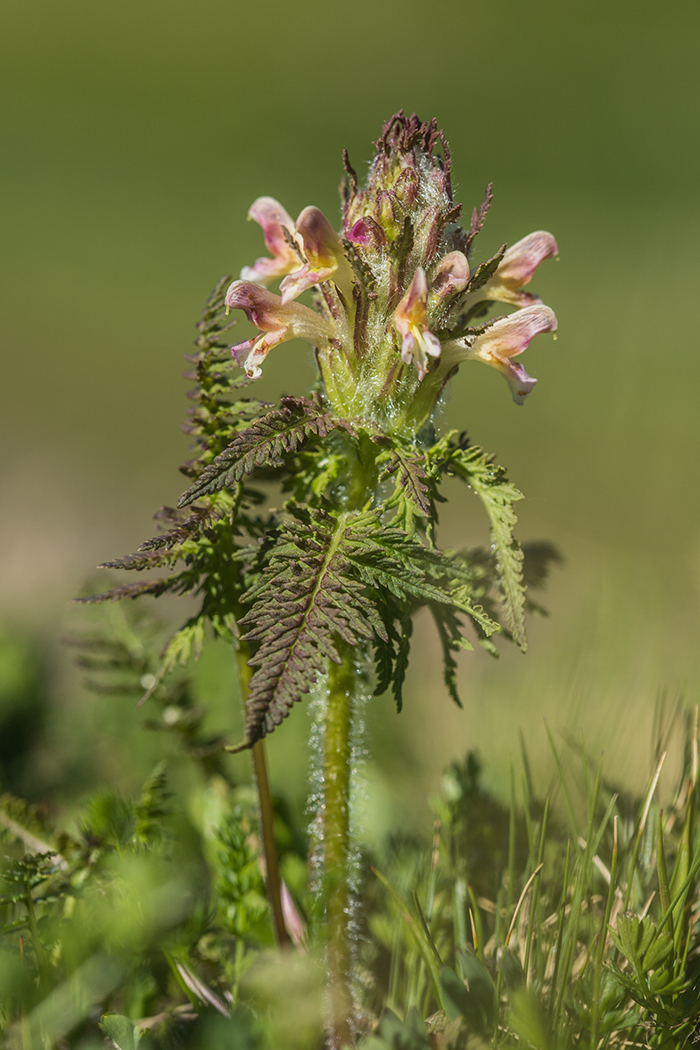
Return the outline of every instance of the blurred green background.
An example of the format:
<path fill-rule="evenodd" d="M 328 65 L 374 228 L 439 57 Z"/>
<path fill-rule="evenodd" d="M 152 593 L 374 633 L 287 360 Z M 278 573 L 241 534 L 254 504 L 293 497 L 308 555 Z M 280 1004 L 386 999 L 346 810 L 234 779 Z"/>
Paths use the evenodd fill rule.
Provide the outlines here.
<path fill-rule="evenodd" d="M 142 779 L 163 743 L 142 733 L 130 704 L 84 697 L 59 646 L 68 600 L 99 561 L 131 551 L 152 533 L 151 514 L 184 488 L 176 467 L 185 457 L 183 363 L 203 301 L 216 281 L 262 254 L 261 230 L 244 219 L 258 194 L 278 196 L 293 216 L 311 202 L 336 219 L 342 147 L 362 173 L 383 121 L 399 108 L 438 119 L 452 148 L 457 195 L 467 215 L 493 180 L 496 200 L 476 247 L 479 259 L 541 227 L 557 235 L 562 260 L 543 264 L 533 286 L 559 314 L 559 340 L 536 339 L 524 362 L 541 383 L 524 408 L 517 409 L 495 371 L 467 365 L 453 385 L 443 419 L 497 454 L 528 498 L 521 506 L 521 539 L 552 539 L 566 555 L 545 599 L 552 617 L 531 624 L 531 652 L 464 656 L 461 672 L 465 711 L 453 710 L 443 691 L 433 633 L 419 622 L 407 708 L 398 720 L 388 699 L 372 700 L 368 712 L 375 744 L 369 776 L 377 827 L 409 818 L 448 761 L 477 746 L 499 790 L 522 731 L 544 778 L 548 775 L 543 717 L 561 733 L 584 732 L 591 751 L 607 748 L 609 772 L 640 786 L 648 771 L 650 726 L 658 693 L 698 701 L 697 393 L 700 371 L 695 319 L 700 223 L 698 127 L 700 7 L 694 2 L 513 0 L 477 4 L 469 0 L 356 0 L 352 5 L 191 0 L 3 0 L 0 41 L 3 217 L 1 307 L 4 371 L 0 614 L 7 627 L 7 667 L 0 682 L 3 718 L 23 711 L 32 731 L 16 738 L 32 760 L 10 783 L 34 796 L 69 799 L 101 778 L 128 788 Z M 304 391 L 313 375 L 308 349 L 296 343 L 273 353 L 258 388 L 263 398 Z M 270 742 L 275 781 L 303 795 L 305 715 L 299 710 Z M 218 725 L 239 724 L 227 676 L 230 654 L 214 649 L 199 668 L 199 687 Z M 486 525 L 466 492 L 456 488 L 442 528 L 449 544 L 485 542 Z"/>

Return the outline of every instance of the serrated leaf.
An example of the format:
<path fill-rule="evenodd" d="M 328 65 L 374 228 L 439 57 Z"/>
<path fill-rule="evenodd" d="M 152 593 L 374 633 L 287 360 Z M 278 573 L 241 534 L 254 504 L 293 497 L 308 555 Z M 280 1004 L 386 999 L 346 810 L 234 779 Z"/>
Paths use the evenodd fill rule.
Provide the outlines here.
<path fill-rule="evenodd" d="M 429 490 L 426 478 L 425 462 L 424 457 L 412 451 L 404 449 L 397 445 L 393 445 L 378 458 L 378 464 L 383 464 L 383 471 L 382 478 L 388 478 L 396 475 L 397 493 L 405 500 L 414 506 L 420 515 L 426 517 L 431 514 L 431 506 Z"/>
<path fill-rule="evenodd" d="M 140 582 L 140 583 L 121 585 L 104 592 L 89 596 L 80 597 L 72 600 L 76 604 L 95 604 L 109 601 L 113 602 L 128 599 L 134 599 L 146 595 L 157 597 L 169 592 L 179 594 L 191 589 L 193 583 L 190 572 L 182 572 L 167 578 Z"/>
<path fill-rule="evenodd" d="M 247 598 L 253 600 L 253 608 L 239 623 L 249 629 L 242 639 L 249 642 L 260 642 L 259 647 L 249 662 L 254 669 L 249 685 L 246 707 L 245 746 L 251 746 L 259 737 L 271 732 L 289 713 L 293 704 L 309 692 L 326 665 L 326 659 L 341 662 L 333 640 L 336 634 L 351 646 L 359 645 L 361 639 L 370 640 L 373 632 L 358 609 L 362 587 L 348 576 L 343 541 L 353 522 L 353 516 L 342 514 L 336 518 L 330 515 L 316 516 L 314 531 L 289 524 L 281 527 L 277 544 L 272 549 L 260 583 Z"/>
<path fill-rule="evenodd" d="M 517 519 L 513 509 L 514 503 L 523 498 L 522 493 L 509 482 L 504 468 L 499 466 L 477 446 L 446 445 L 444 438 L 439 453 L 442 457 L 441 469 L 453 472 L 467 481 L 482 502 L 490 520 L 492 548 L 498 577 L 504 624 L 521 650 L 525 651 L 527 647 L 524 619 L 526 592 L 523 576 L 523 553 L 513 534 Z"/>
<path fill-rule="evenodd" d="M 465 295 L 473 293 L 477 291 L 485 285 L 498 268 L 505 254 L 507 245 L 503 244 L 495 255 L 481 264 L 471 276 L 466 290 Z"/>
<path fill-rule="evenodd" d="M 483 202 L 478 209 L 474 208 L 472 212 L 470 227 L 464 243 L 464 253 L 468 256 L 475 238 L 483 227 L 485 220 L 493 199 L 492 183 L 489 183 L 486 188 Z"/>
<path fill-rule="evenodd" d="M 289 503 L 292 518 L 281 525 L 274 544 L 266 555 L 262 575 L 255 587 L 241 598 L 253 606 L 239 624 L 247 630 L 243 640 L 259 646 L 249 663 L 255 669 L 249 685 L 245 747 L 270 732 L 288 715 L 292 705 L 310 691 L 329 660 L 339 661 L 334 639 L 336 635 L 352 647 L 371 641 L 377 646 L 380 680 L 388 682 L 398 673 L 395 697 L 400 702 L 400 682 L 408 655 L 407 619 L 418 606 L 431 602 L 468 613 L 486 634 L 499 628 L 468 596 L 463 572 L 448 556 L 423 546 L 400 529 L 382 526 L 377 512 L 332 514 Z M 394 621 L 404 624 L 400 637 L 395 630 Z"/>
<path fill-rule="evenodd" d="M 312 435 L 325 437 L 338 425 L 338 421 L 322 408 L 319 403 L 302 397 L 294 398 L 281 398 L 281 407 L 270 412 L 236 435 L 232 443 L 205 468 L 197 480 L 180 498 L 178 506 L 183 507 L 204 496 L 231 486 L 260 466 L 278 466 L 282 464 L 284 455 L 300 448 Z"/>
<path fill-rule="evenodd" d="M 184 519 L 177 509 L 163 506 L 155 515 L 156 520 L 171 524 L 170 528 L 141 544 L 139 552 L 157 551 L 162 550 L 168 551 L 173 547 L 198 536 L 211 522 L 215 518 L 221 515 L 221 511 L 214 504 L 200 507 L 192 508 L 192 512 Z"/>

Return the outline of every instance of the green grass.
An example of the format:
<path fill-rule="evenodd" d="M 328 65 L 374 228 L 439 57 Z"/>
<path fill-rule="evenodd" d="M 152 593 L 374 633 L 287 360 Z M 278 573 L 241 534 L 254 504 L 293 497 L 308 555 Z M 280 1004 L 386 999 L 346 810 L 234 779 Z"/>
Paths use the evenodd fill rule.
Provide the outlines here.
<path fill-rule="evenodd" d="M 691 1047 L 700 1018 L 700 850 L 697 718 L 678 704 L 673 711 L 659 706 L 653 732 L 654 772 L 643 791 L 631 791 L 611 777 L 605 761 L 588 753 L 584 742 L 544 736 L 553 773 L 548 792 L 540 789 L 525 748 L 511 767 L 509 800 L 498 799 L 486 788 L 480 761 L 473 753 L 449 767 L 431 804 L 432 816 L 360 849 L 362 880 L 356 910 L 357 1045 L 368 1050 L 455 1050 L 466 1047 Z M 323 944 L 308 883 L 306 829 L 281 796 L 276 798 L 276 828 L 282 871 L 298 916 L 297 947 L 282 954 L 275 946 L 258 854 L 257 810 L 251 788 L 238 781 L 205 726 L 204 711 L 187 678 L 177 676 L 155 694 L 147 723 L 171 755 L 170 769 L 158 764 L 137 794 L 104 789 L 88 798 L 68 825 L 6 794 L 0 803 L 3 879 L 0 895 L 0 1012 L 5 1046 L 25 1050 L 93 1050 L 108 1035 L 120 1049 L 143 1048 L 318 1048 L 323 1040 Z M 137 695 L 157 650 L 140 643 L 128 619 L 95 621 L 81 658 L 85 669 L 114 700 Z M 669 793 L 659 771 L 681 740 L 676 789 Z M 18 647 L 5 680 L 20 688 L 31 658 Z M 138 637 L 149 639 L 148 625 L 139 618 Z"/>

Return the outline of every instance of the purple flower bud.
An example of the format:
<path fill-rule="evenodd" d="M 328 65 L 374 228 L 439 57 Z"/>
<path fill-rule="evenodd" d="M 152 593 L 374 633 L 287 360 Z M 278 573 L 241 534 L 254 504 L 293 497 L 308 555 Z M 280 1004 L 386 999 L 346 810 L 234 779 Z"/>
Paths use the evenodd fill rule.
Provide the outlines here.
<path fill-rule="evenodd" d="M 380 249 L 386 246 L 386 236 L 381 226 L 369 215 L 358 220 L 352 227 L 348 233 L 347 238 L 349 241 L 362 247 Z"/>

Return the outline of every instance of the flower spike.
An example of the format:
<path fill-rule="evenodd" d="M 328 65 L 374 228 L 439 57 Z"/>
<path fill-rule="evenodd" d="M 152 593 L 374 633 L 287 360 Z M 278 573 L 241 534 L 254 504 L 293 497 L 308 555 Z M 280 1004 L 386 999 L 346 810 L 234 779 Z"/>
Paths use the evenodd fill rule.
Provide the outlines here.
<path fill-rule="evenodd" d="M 425 271 L 418 266 L 407 292 L 394 312 L 394 323 L 402 338 L 401 357 L 406 364 L 415 363 L 420 381 L 426 376 L 430 357 L 440 357 L 441 345 L 439 339 L 428 330 L 427 309 L 428 286 Z"/>
<path fill-rule="evenodd" d="M 390 433 L 417 433 L 432 415 L 455 365 L 468 358 L 480 359 L 503 372 L 519 404 L 536 382 L 514 361 L 537 331 L 555 330 L 556 319 L 527 288 L 540 262 L 558 252 L 554 236 L 542 230 L 531 233 L 472 271 L 468 260 L 491 199 L 490 190 L 467 231 L 459 225 L 462 207 L 453 194 L 449 148 L 435 121 L 397 113 L 384 125 L 366 181 L 361 185 L 346 155 L 342 201 L 342 229 L 338 232 L 318 207 L 305 207 L 295 221 L 273 197 L 259 197 L 248 213 L 263 229 L 268 256 L 241 270 L 241 279 L 230 287 L 226 304 L 244 311 L 259 330 L 232 350 L 249 377 L 257 377 L 270 348 L 298 336 L 312 343 L 327 400 L 343 418 L 368 418 Z M 519 312 L 474 329 L 491 302 L 505 302 Z M 319 290 L 310 309 L 298 305 L 299 296 L 313 287 Z M 277 296 L 266 290 L 274 280 Z"/>
<path fill-rule="evenodd" d="M 248 320 L 259 328 L 262 334 L 256 338 L 247 340 L 230 348 L 235 360 L 244 368 L 249 378 L 259 378 L 261 374 L 261 365 L 272 348 L 282 342 L 295 338 L 302 338 L 316 347 L 324 344 L 332 333 L 332 325 L 317 313 L 298 303 L 283 303 L 280 297 L 257 284 L 238 280 L 230 285 L 225 298 L 227 308 L 243 310 Z"/>
<path fill-rule="evenodd" d="M 474 337 L 468 336 L 447 345 L 445 356 L 450 362 L 472 359 L 481 361 L 499 370 L 507 380 L 515 403 L 521 405 L 538 381 L 529 375 L 523 366 L 510 360 L 525 350 L 534 336 L 544 332 L 554 332 L 557 328 L 557 317 L 549 307 L 542 305 L 534 305 L 517 311 L 510 315 L 496 319 L 486 330 Z"/>
<path fill-rule="evenodd" d="M 259 284 L 264 286 L 298 268 L 300 264 L 300 254 L 289 242 L 294 236 L 294 224 L 290 216 L 279 202 L 270 197 L 259 197 L 250 208 L 248 215 L 262 227 L 267 248 L 272 254 L 273 258 L 259 258 L 252 267 L 244 267 L 241 271 L 241 279 Z"/>

